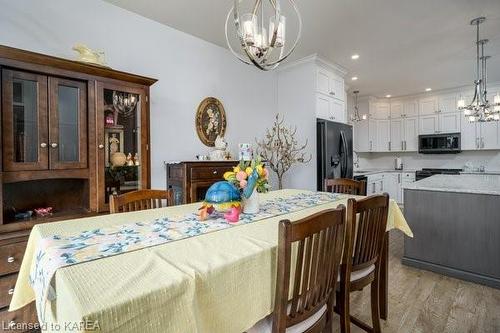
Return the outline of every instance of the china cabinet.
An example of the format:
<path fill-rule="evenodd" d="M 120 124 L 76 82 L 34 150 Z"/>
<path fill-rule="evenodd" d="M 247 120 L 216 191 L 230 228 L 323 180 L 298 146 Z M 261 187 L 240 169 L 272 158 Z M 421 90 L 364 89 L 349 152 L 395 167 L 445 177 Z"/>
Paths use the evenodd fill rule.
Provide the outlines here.
<path fill-rule="evenodd" d="M 149 119 L 149 88 L 156 80 L 103 67 L 49 56 L 0 45 L 1 101 L 0 107 L 1 117 L 0 204 L 2 211 L 0 215 L 0 293 L 10 297 L 23 256 L 30 230 L 35 224 L 94 215 L 108 210 L 108 198 L 110 194 L 150 187 Z M 12 313 L 7 312 L 9 298 L 2 297 L 0 304 L 0 317 L 6 326 L 35 321 L 33 304 Z M 134 103 L 128 103 L 129 108 L 125 109 L 119 103 L 118 95 L 131 97 Z M 50 208 L 50 215 L 36 216 L 36 208 Z"/>

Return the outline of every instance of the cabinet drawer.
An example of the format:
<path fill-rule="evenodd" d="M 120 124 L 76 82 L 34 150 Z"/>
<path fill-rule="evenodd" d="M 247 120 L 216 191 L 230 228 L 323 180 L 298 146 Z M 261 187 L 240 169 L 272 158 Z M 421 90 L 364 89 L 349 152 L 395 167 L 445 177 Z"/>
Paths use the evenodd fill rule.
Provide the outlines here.
<path fill-rule="evenodd" d="M 231 168 L 225 167 L 205 167 L 203 168 L 192 168 L 191 171 L 191 179 L 194 180 L 216 180 L 223 179 L 224 172 L 231 171 Z"/>
<path fill-rule="evenodd" d="M 7 309 L 0 312 L 0 333 L 7 332 L 26 332 L 31 331 L 39 327 L 36 315 L 36 309 L 33 301 L 32 303 L 16 311 L 12 312 L 8 312 Z"/>
<path fill-rule="evenodd" d="M 11 275 L 0 277 L 0 308 L 2 308 L 7 307 L 10 303 L 14 289 L 15 284 L 17 279 L 18 274 L 11 274 Z"/>
<path fill-rule="evenodd" d="M 27 242 L 20 242 L 16 243 L 10 244 L 0 247 L 0 276 L 5 275 L 10 273 L 14 273 L 18 272 L 23 258 L 24 253 L 26 248 Z"/>

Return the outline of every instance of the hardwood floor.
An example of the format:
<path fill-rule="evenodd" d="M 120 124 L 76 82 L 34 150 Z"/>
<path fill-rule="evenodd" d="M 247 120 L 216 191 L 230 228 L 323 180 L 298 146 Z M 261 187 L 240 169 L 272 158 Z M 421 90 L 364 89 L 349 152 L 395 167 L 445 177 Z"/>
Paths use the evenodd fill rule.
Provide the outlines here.
<path fill-rule="evenodd" d="M 452 333 L 467 332 L 495 333 L 500 331 L 500 290 L 494 289 L 480 285 L 451 278 L 430 272 L 408 267 L 402 265 L 400 260 L 403 254 L 403 236 L 401 232 L 392 231 L 390 235 L 389 262 L 389 317 L 387 321 L 381 321 L 383 333 L 397 332 L 414 333 L 448 332 Z M 370 288 L 366 288 L 362 291 L 351 294 L 351 313 L 362 320 L 371 325 L 370 304 Z M 336 316 L 334 326 L 336 332 L 340 332 L 338 316 Z M 351 333 L 364 332 L 360 329 L 351 324 Z"/>

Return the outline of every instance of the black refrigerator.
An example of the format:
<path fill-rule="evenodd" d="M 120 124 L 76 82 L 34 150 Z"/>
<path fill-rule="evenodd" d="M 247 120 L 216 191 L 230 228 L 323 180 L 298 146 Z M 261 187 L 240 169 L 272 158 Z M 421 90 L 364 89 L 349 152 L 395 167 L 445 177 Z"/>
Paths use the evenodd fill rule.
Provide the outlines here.
<path fill-rule="evenodd" d="M 352 179 L 353 175 L 353 135 L 352 126 L 345 124 L 319 119 L 317 119 L 317 189 L 322 192 L 324 185 L 324 179 L 329 178 L 347 178 Z"/>

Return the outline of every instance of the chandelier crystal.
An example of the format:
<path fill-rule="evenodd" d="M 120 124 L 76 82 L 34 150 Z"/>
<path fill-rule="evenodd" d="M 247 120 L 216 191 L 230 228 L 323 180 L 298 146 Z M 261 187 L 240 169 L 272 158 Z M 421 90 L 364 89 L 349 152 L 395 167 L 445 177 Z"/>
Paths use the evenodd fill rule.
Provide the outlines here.
<path fill-rule="evenodd" d="M 476 26 L 476 79 L 474 82 L 474 96 L 470 104 L 466 105 L 466 101 L 462 98 L 460 98 L 457 104 L 457 108 L 463 111 L 466 118 L 471 122 L 475 122 L 500 121 L 500 96 L 497 92 L 492 104 L 488 99 L 487 92 L 487 60 L 492 57 L 484 55 L 484 46 L 488 43 L 488 39 L 480 39 L 479 26 L 487 19 L 484 17 L 480 17 L 472 20 L 470 24 Z"/>
<path fill-rule="evenodd" d="M 260 69 L 266 71 L 274 69 L 291 54 L 297 45 L 301 35 L 302 23 L 302 19 L 294 0 L 288 0 L 289 4 L 297 19 L 298 24 L 297 31 L 297 35 L 293 43 L 289 44 L 287 40 L 287 31 L 291 31 L 287 27 L 287 17 L 283 15 L 281 3 L 280 0 L 234 0 L 234 4 L 228 13 L 225 25 L 226 42 L 230 50 L 238 59 L 247 64 L 254 65 Z M 233 17 L 235 30 L 241 52 L 236 52 L 230 42 L 230 37 L 231 33 L 229 30 L 231 17 Z M 286 51 L 287 45 L 292 45 Z"/>

